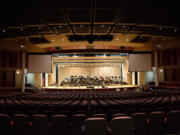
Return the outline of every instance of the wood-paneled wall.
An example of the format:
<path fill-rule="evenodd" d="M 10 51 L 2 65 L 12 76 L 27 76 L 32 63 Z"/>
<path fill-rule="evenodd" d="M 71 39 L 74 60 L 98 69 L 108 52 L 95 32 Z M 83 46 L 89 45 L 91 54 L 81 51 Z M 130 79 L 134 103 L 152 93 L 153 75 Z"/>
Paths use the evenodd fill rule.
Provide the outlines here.
<path fill-rule="evenodd" d="M 180 48 L 176 48 L 178 49 L 167 50 L 159 51 L 159 67 L 164 67 L 164 78 L 165 76 L 164 80 L 167 81 L 179 81 L 180 83 Z"/>
<path fill-rule="evenodd" d="M 16 69 L 21 68 L 21 53 L 15 52 L 4 51 L 0 51 L 0 87 L 15 87 L 15 73 Z"/>

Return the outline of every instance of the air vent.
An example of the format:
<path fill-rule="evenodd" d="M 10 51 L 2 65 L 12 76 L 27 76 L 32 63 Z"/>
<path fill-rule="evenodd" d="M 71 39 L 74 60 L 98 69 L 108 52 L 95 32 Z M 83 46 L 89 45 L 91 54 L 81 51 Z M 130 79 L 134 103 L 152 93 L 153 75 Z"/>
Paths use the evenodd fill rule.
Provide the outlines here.
<path fill-rule="evenodd" d="M 31 37 L 29 38 L 30 42 L 32 42 L 34 44 L 45 44 L 50 43 L 48 40 L 43 37 Z"/>
<path fill-rule="evenodd" d="M 132 41 L 131 39 L 131 43 L 145 43 L 149 42 L 150 38 L 151 37 L 145 36 L 139 36 L 135 37 Z"/>

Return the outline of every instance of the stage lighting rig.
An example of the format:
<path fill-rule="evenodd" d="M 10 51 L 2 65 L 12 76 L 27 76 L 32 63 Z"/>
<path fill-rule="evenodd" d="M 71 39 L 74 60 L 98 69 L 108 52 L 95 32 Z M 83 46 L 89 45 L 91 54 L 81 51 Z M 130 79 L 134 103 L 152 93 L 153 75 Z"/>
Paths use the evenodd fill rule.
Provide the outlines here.
<path fill-rule="evenodd" d="M 112 41 L 113 39 L 113 35 L 68 35 L 67 37 L 70 42 L 86 41 L 88 41 L 89 44 L 91 44 L 95 41 Z"/>

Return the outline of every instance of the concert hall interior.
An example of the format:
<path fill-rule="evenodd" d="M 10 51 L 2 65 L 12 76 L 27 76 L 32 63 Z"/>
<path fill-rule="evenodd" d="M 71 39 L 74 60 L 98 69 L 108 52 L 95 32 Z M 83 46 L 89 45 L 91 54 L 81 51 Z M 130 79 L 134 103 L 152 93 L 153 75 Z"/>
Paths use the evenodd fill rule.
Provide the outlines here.
<path fill-rule="evenodd" d="M 5 135 L 81 135 L 174 135 L 180 134 L 180 33 L 179 4 L 175 1 L 149 0 L 40 0 L 12 1 L 6 0 L 5 4 L 1 4 L 0 11 L 0 122 L 0 134 Z"/>

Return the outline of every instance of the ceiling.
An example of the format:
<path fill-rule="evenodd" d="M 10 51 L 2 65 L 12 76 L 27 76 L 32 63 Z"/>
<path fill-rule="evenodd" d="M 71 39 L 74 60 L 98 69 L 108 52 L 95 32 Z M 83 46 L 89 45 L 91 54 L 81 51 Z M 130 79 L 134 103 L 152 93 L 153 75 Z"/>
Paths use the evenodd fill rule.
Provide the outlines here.
<path fill-rule="evenodd" d="M 154 37 L 165 37 L 169 38 L 174 37 L 179 37 L 180 33 L 180 22 L 178 18 L 179 9 L 179 5 L 175 1 L 149 0 L 36 0 L 35 2 L 32 0 L 20 2 L 16 1 L 11 1 L 7 0 L 7 4 L 1 5 L 0 12 L 1 21 L 0 22 L 0 39 L 19 38 L 42 37 L 46 39 L 48 43 L 38 43 L 44 41 L 37 41 L 37 43 L 31 43 L 38 45 L 35 47 L 44 48 L 51 47 L 55 47 L 61 44 L 61 46 L 67 46 L 67 44 L 76 45 L 81 45 L 86 42 L 70 42 L 67 35 L 113 35 L 113 39 L 110 43 L 103 40 L 103 42 L 107 45 L 112 43 L 116 45 L 120 45 L 135 46 L 141 45 L 146 37 L 150 37 L 151 40 L 153 36 Z M 136 37 L 139 37 L 138 41 L 132 42 Z M 130 41 L 126 42 L 128 36 Z M 100 44 L 104 45 L 105 44 L 101 42 Z M 99 45 L 97 41 L 96 45 Z"/>

